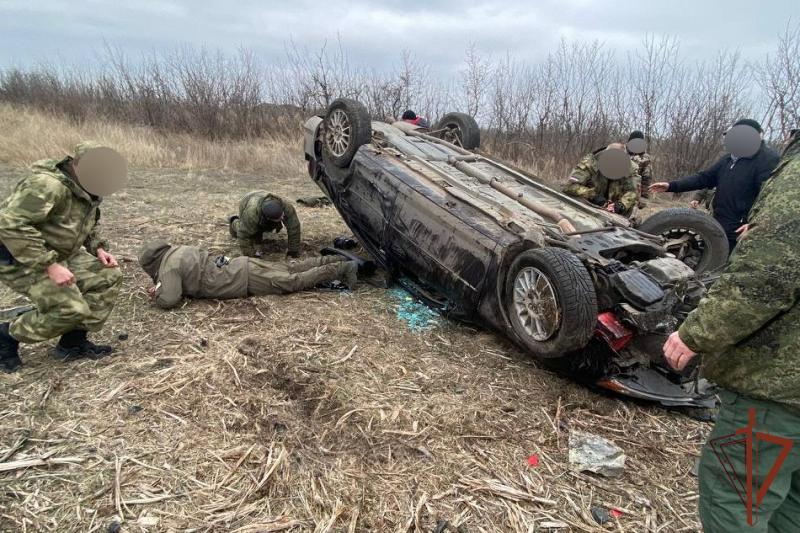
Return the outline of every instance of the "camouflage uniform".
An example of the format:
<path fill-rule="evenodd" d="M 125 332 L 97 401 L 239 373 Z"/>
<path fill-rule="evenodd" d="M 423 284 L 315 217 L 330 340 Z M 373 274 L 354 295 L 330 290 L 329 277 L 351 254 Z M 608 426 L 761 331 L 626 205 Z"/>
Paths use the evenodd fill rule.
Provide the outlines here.
<path fill-rule="evenodd" d="M 264 243 L 264 233 L 271 232 L 279 233 L 285 225 L 288 238 L 288 247 L 287 252 L 291 254 L 298 254 L 300 249 L 301 235 L 301 225 L 295 209 L 291 203 L 275 195 L 262 191 L 253 191 L 248 193 L 240 200 L 239 209 L 239 218 L 232 221 L 231 226 L 231 233 L 238 241 L 243 255 L 251 257 L 256 255 L 256 248 Z M 283 221 L 276 221 L 266 220 L 262 217 L 261 210 L 262 203 L 268 200 L 278 200 L 283 207 L 284 217 Z"/>
<path fill-rule="evenodd" d="M 765 182 L 749 215 L 750 231 L 736 248 L 726 269 L 694 312 L 690 314 L 679 330 L 679 336 L 688 347 L 702 356 L 705 375 L 723 388 L 721 410 L 710 439 L 726 436 L 747 425 L 749 407 L 756 408 L 756 430 L 792 439 L 800 439 L 800 262 L 800 138 L 795 134 L 771 179 Z M 761 504 L 759 524 L 751 528 L 745 523 L 745 508 L 734 489 L 728 485 L 724 470 L 708 444 L 703 451 L 700 470 L 700 516 L 706 531 L 797 531 L 800 514 L 800 446 L 794 446 Z M 762 476 L 770 469 L 781 447 L 761 443 L 755 466 Z M 743 482 L 746 478 L 743 446 L 729 452 L 735 472 Z"/>
<path fill-rule="evenodd" d="M 631 160 L 636 165 L 638 174 L 640 178 L 637 187 L 642 198 L 649 198 L 649 187 L 652 181 L 651 158 L 647 151 L 640 154 L 631 154 Z"/>
<path fill-rule="evenodd" d="M 700 205 L 705 207 L 706 210 L 711 211 L 712 209 L 713 200 L 716 189 L 703 189 L 696 191 L 692 198 L 693 201 L 698 201 Z"/>
<path fill-rule="evenodd" d="M 245 257 L 230 258 L 212 254 L 198 247 L 186 246 L 171 246 L 164 241 L 155 241 L 144 246 L 139 257 L 140 264 L 156 284 L 155 302 L 157 306 L 166 309 L 174 307 L 180 303 L 183 297 L 223 299 L 240 298 L 273 294 L 285 294 L 305 290 L 330 281 L 339 280 L 353 286 L 356 278 L 357 264 L 337 255 L 312 258 L 290 264 L 286 264 Z"/>
<path fill-rule="evenodd" d="M 590 200 L 601 197 L 608 202 L 619 202 L 623 208 L 623 215 L 629 216 L 636 205 L 638 200 L 637 184 L 639 179 L 637 166 L 632 161 L 630 175 L 616 180 L 612 180 L 604 176 L 598 169 L 597 156 L 601 151 L 597 151 L 584 157 L 571 172 L 568 184 L 564 187 L 563 192 L 569 195 Z"/>
<path fill-rule="evenodd" d="M 89 195 L 74 179 L 61 170 L 59 160 L 43 160 L 34 164 L 32 175 L 20 181 L 12 193 L 0 206 L 0 240 L 14 259 L 8 264 L 0 264 L 0 281 L 15 291 L 24 294 L 37 308 L 21 315 L 10 323 L 9 331 L 16 340 L 23 342 L 38 342 L 53 338 L 75 329 L 97 331 L 101 329 L 113 308 L 122 278 L 119 268 L 105 268 L 98 259 L 83 249 L 93 253 L 101 247 L 107 250 L 109 246 L 97 235 L 96 226 L 100 218 L 99 205 L 103 199 Z M 57 262 L 63 264 L 75 275 L 76 283 L 68 287 L 59 287 L 47 276 L 46 267 Z"/>

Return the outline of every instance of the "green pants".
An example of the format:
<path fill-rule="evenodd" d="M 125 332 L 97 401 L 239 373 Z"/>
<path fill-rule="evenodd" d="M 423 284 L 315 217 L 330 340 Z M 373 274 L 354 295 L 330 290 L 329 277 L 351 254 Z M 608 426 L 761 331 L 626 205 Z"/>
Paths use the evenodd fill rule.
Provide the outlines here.
<path fill-rule="evenodd" d="M 0 265 L 0 281 L 15 291 L 28 297 L 37 308 L 19 316 L 10 323 L 10 334 L 19 341 L 29 343 L 44 341 L 58 336 L 75 329 L 99 331 L 112 311 L 122 280 L 120 268 L 105 268 L 97 258 L 82 250 L 63 263 L 76 276 L 76 283 L 68 287 L 59 287 L 49 278 L 44 270 L 34 270 L 18 265 Z"/>
<path fill-rule="evenodd" d="M 358 266 L 339 255 L 330 255 L 305 260 L 287 264 L 262 261 L 258 259 L 250 259 L 248 265 L 248 293 L 252 296 L 258 296 L 270 294 L 284 294 L 301 291 L 312 288 L 319 284 L 335 280 L 343 280 L 349 271 L 354 273 Z"/>
<path fill-rule="evenodd" d="M 757 400 L 728 391 L 723 391 L 720 395 L 722 403 L 718 418 L 710 437 L 702 452 L 699 471 L 700 496 L 699 503 L 700 518 L 706 533 L 734 533 L 738 532 L 757 533 L 792 533 L 800 531 L 800 416 L 776 403 Z M 779 445 L 753 439 L 753 526 L 748 525 L 747 508 L 742 498 L 746 500 L 747 474 L 744 443 L 720 447 L 721 443 L 741 440 L 745 435 L 734 435 L 737 429 L 747 427 L 750 407 L 755 409 L 755 431 L 790 439 L 795 443 L 758 507 L 755 502 L 756 495 L 783 448 Z M 734 480 L 739 480 L 738 492 L 731 484 L 720 460 L 729 462 L 728 472 L 735 472 Z M 716 454 L 711 444 L 721 438 L 717 441 Z M 727 451 L 724 456 L 719 450 Z"/>

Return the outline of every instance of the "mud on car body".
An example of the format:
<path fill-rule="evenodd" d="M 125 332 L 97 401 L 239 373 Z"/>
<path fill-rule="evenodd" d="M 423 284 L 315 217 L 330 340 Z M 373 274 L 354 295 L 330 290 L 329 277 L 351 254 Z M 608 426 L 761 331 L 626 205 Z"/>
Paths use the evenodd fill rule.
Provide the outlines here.
<path fill-rule="evenodd" d="M 727 241 L 721 228 L 708 216 L 693 210 L 671 210 L 648 226 L 655 236 L 634 228 L 628 220 L 555 191 L 534 176 L 479 152 L 480 132 L 472 117 L 456 112 L 447 115 L 429 131 L 403 122 L 372 122 L 363 104 L 342 98 L 332 103 L 324 116 L 309 117 L 305 125 L 305 152 L 310 174 L 375 261 L 408 288 L 450 317 L 489 327 L 508 336 L 527 351 L 575 377 L 624 394 L 674 405 L 709 405 L 709 401 L 689 376 L 672 373 L 663 361 L 660 345 L 697 303 L 704 291 L 703 274 L 723 265 L 727 256 Z"/>

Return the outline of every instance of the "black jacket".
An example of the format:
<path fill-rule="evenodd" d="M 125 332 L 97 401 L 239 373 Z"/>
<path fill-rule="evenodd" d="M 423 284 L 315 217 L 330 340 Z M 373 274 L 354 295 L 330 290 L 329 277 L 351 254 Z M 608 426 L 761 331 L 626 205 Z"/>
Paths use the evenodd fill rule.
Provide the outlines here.
<path fill-rule="evenodd" d="M 709 168 L 695 174 L 670 182 L 668 192 L 681 192 L 711 188 L 717 188 L 712 205 L 712 211 L 715 219 L 721 224 L 730 240 L 735 242 L 736 236 L 735 230 L 747 221 L 748 214 L 764 183 L 778 164 L 779 155 L 762 141 L 762 146 L 756 154 L 750 158 L 739 158 L 735 162 L 730 154 L 725 155 Z"/>

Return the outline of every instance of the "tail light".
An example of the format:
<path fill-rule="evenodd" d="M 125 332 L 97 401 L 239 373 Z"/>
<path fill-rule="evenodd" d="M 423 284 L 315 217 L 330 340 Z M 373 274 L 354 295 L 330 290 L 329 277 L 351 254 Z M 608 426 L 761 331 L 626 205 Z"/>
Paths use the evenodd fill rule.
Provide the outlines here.
<path fill-rule="evenodd" d="M 608 311 L 599 314 L 595 328 L 595 335 L 602 339 L 616 352 L 625 348 L 630 342 L 634 335 L 634 331 L 628 328 L 620 322 L 613 312 Z"/>

